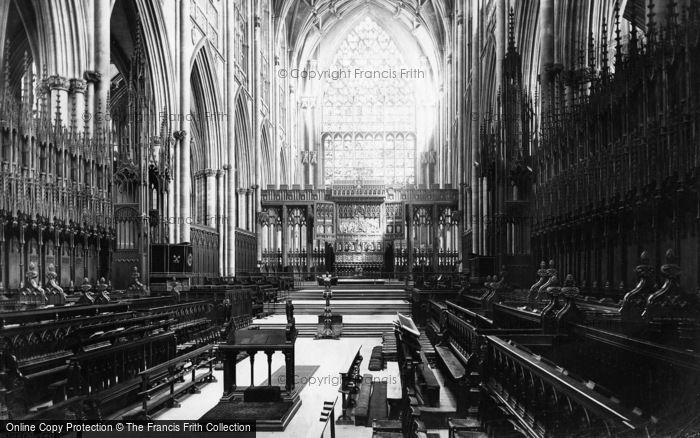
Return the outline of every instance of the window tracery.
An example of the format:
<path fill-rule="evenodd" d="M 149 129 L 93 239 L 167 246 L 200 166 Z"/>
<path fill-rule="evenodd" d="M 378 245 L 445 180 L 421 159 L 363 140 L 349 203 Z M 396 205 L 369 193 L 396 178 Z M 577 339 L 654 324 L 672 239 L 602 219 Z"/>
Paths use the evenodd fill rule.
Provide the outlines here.
<path fill-rule="evenodd" d="M 413 184 L 415 179 L 416 121 L 416 109 L 415 84 L 408 78 L 402 76 L 401 71 L 408 66 L 391 36 L 370 17 L 366 17 L 349 33 L 339 47 L 330 70 L 337 73 L 337 79 L 326 80 L 323 104 L 323 119 L 324 181 L 326 185 L 341 180 L 380 180 L 389 185 Z"/>

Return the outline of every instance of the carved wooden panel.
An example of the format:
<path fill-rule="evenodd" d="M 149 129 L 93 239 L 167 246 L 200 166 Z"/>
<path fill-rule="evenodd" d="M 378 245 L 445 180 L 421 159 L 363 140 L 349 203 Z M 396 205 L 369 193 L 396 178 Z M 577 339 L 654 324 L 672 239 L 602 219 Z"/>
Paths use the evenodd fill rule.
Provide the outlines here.
<path fill-rule="evenodd" d="M 387 202 L 385 206 L 386 227 L 385 228 L 385 238 L 393 240 L 398 239 L 405 239 L 405 206 L 403 202 Z"/>
<path fill-rule="evenodd" d="M 334 203 L 328 202 L 316 202 L 314 206 L 315 215 L 314 220 L 314 238 L 319 240 L 332 241 L 335 239 L 336 227 L 335 213 L 336 207 Z"/>

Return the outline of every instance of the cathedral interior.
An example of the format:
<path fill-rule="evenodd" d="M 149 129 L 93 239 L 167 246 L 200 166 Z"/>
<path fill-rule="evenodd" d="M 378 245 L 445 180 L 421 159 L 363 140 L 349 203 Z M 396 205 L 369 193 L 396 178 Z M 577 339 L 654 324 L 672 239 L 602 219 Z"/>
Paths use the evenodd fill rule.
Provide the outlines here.
<path fill-rule="evenodd" d="M 6 433 L 25 432 L 24 425 L 93 423 L 106 430 L 124 420 L 156 427 L 230 427 L 264 437 L 691 437 L 700 435 L 700 0 L 0 0 L 0 418 Z"/>

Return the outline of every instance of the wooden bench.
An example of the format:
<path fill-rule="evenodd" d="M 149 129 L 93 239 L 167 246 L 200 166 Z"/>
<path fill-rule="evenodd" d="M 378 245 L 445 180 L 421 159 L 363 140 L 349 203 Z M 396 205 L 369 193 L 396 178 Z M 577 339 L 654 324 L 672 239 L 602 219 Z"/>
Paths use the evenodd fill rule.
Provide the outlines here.
<path fill-rule="evenodd" d="M 178 396 L 188 391 L 199 392 L 198 385 L 207 383 L 215 380 L 213 373 L 213 365 L 216 360 L 213 343 L 149 368 L 139 373 L 138 378 L 141 391 L 137 394 L 142 398 L 140 413 L 130 415 L 130 417 L 139 416 L 150 420 L 150 416 L 153 412 L 167 404 L 173 407 L 179 406 L 177 400 Z M 186 375 L 190 375 L 190 381 L 180 384 Z M 200 368 L 206 368 L 206 372 L 196 373 Z"/>
<path fill-rule="evenodd" d="M 486 438 L 489 436 L 483 430 L 481 422 L 476 418 L 467 417 L 469 418 L 457 419 L 449 418 L 448 420 L 449 438 L 471 437 L 478 438 Z"/>
<path fill-rule="evenodd" d="M 368 426 L 370 401 L 372 386 L 372 374 L 365 374 L 362 379 L 357 396 L 354 409 L 355 426 Z"/>
<path fill-rule="evenodd" d="M 116 411 L 124 406 L 139 401 L 138 393 L 141 383 L 138 373 L 148 367 L 165 361 L 173 357 L 175 352 L 175 338 L 173 332 L 163 332 L 140 339 L 99 348 L 74 356 L 70 362 L 68 372 L 72 395 L 86 395 L 89 402 L 94 404 L 99 412 L 99 420 Z"/>
<path fill-rule="evenodd" d="M 424 354 L 421 351 L 422 362 L 416 365 L 416 369 L 417 389 L 420 397 L 425 405 L 432 406 L 439 406 L 440 388 L 440 384 L 433 370 L 429 366 Z"/>
<path fill-rule="evenodd" d="M 448 376 L 454 381 L 459 381 L 467 375 L 466 370 L 461 361 L 453 353 L 449 347 L 441 345 L 436 345 L 435 348 L 440 363 L 447 372 Z"/>

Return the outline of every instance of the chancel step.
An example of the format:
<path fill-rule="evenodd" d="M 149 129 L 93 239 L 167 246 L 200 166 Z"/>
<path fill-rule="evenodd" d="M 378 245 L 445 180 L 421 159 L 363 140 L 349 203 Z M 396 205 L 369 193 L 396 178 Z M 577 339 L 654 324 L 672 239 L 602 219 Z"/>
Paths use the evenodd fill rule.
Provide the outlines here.
<path fill-rule="evenodd" d="M 334 314 L 349 315 L 393 315 L 397 313 L 410 313 L 411 306 L 408 301 L 402 300 L 368 301 L 363 302 L 358 300 L 339 300 L 333 299 L 331 302 L 331 307 Z M 325 301 L 321 300 L 293 300 L 295 315 L 308 314 L 314 315 L 323 313 L 325 306 Z M 280 302 L 278 303 L 271 303 L 265 306 L 265 311 L 275 314 L 285 314 L 285 303 Z"/>
<path fill-rule="evenodd" d="M 386 331 L 391 330 L 393 326 L 391 322 L 386 322 L 373 324 L 364 322 L 366 323 L 343 323 L 342 337 L 360 337 L 364 338 L 381 337 Z M 317 335 L 318 325 L 313 323 L 296 323 L 296 327 L 298 331 L 298 336 L 303 337 L 313 337 Z M 287 325 L 283 323 L 267 323 L 263 324 L 254 324 L 252 325 L 267 329 L 283 329 Z"/>
<path fill-rule="evenodd" d="M 334 285 L 333 290 L 333 300 L 401 300 L 406 299 L 407 295 L 406 291 L 402 289 L 392 288 L 359 288 L 337 289 Z M 323 288 L 305 288 L 301 290 L 292 292 L 288 296 L 294 300 L 313 300 L 322 298 Z"/>

